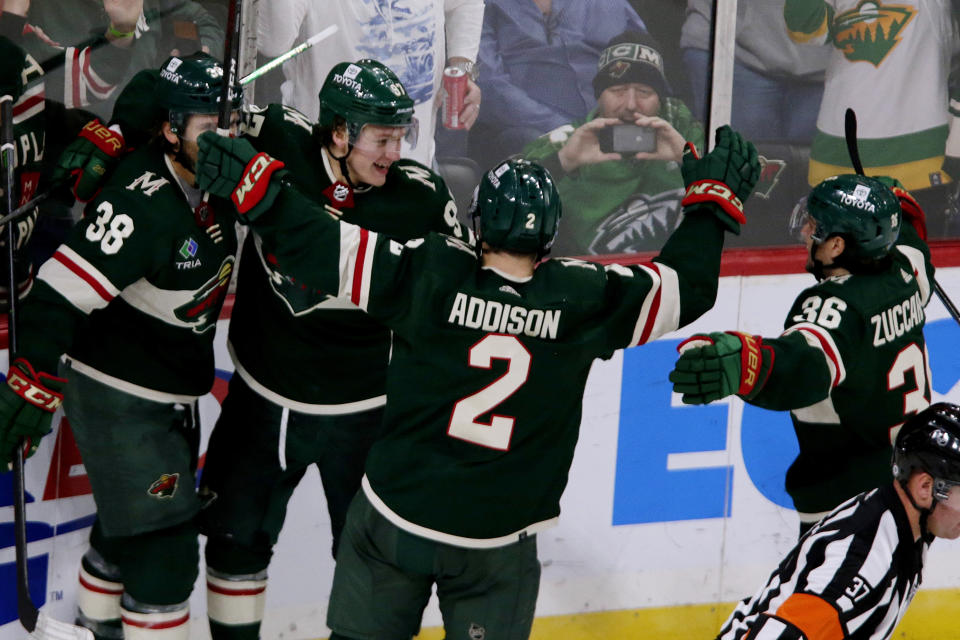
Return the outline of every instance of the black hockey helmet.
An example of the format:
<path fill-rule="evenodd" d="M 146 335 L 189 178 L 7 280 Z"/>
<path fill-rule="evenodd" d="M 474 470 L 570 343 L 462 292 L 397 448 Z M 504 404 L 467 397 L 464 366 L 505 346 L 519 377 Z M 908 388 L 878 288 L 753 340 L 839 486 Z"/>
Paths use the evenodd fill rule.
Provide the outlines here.
<path fill-rule="evenodd" d="M 180 135 L 190 114 L 213 114 L 218 113 L 224 74 L 223 69 L 219 61 L 208 53 L 198 52 L 188 56 L 172 56 L 165 61 L 160 70 L 156 90 L 157 99 L 160 105 L 167 110 L 172 132 Z M 239 85 L 230 90 L 231 110 L 241 109 L 244 93 Z"/>
<path fill-rule="evenodd" d="M 362 59 L 356 62 L 340 62 L 330 70 L 319 92 L 320 109 L 317 123 L 322 127 L 332 127 L 335 123 L 335 117 L 340 115 L 346 122 L 350 144 L 355 143 L 363 126 L 369 124 L 404 127 L 406 140 L 411 146 L 415 146 L 418 133 L 418 123 L 413 114 L 414 102 L 395 73 L 381 62 L 370 59 Z"/>
<path fill-rule="evenodd" d="M 813 188 L 806 200 L 806 212 L 814 222 L 813 240 L 819 243 L 834 235 L 841 235 L 847 240 L 844 257 L 856 261 L 882 258 L 887 255 L 899 236 L 901 217 L 899 199 L 885 184 L 871 177 L 853 174 L 846 174 L 828 178 Z"/>
<path fill-rule="evenodd" d="M 893 472 L 896 479 L 904 486 L 914 470 L 920 470 L 930 474 L 934 479 L 934 495 L 937 500 L 947 502 L 954 496 L 953 501 L 960 502 L 960 407 L 954 404 L 943 402 L 932 405 L 908 419 L 898 433 L 895 441 L 893 459 Z M 952 508 L 960 509 L 960 503 Z"/>
<path fill-rule="evenodd" d="M 494 248 L 499 248 L 521 253 L 535 253 L 539 257 L 548 253 L 556 237 L 562 212 L 559 194 L 550 173 L 539 164 L 521 159 L 509 159 L 484 174 L 475 192 L 470 210 L 479 247 L 483 241 Z"/>

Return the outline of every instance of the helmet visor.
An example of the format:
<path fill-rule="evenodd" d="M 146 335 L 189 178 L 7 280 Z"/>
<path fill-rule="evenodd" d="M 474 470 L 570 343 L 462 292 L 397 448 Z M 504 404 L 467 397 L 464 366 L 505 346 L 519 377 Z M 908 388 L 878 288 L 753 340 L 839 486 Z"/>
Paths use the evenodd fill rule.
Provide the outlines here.
<path fill-rule="evenodd" d="M 798 201 L 794 207 L 790 217 L 789 228 L 790 234 L 801 244 L 806 245 L 807 237 L 811 238 L 817 243 L 822 242 L 823 238 L 819 237 L 816 233 L 817 225 L 816 221 L 807 209 L 807 199 L 803 198 Z"/>
<path fill-rule="evenodd" d="M 364 124 L 360 131 L 352 142 L 353 146 L 365 152 L 375 154 L 387 152 L 394 152 L 399 153 L 401 141 L 406 141 L 411 149 L 415 148 L 418 140 L 419 130 L 418 122 L 415 117 L 409 125 L 383 125 L 371 123 Z"/>

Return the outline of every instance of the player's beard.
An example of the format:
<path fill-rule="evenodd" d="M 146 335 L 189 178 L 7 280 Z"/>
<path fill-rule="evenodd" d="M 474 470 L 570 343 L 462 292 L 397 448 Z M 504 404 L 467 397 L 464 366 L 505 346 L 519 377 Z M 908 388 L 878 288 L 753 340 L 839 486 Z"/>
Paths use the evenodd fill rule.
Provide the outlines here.
<path fill-rule="evenodd" d="M 185 151 L 185 145 L 182 139 L 181 143 L 178 147 L 174 155 L 174 161 L 181 165 L 184 169 L 188 170 L 191 174 L 196 174 L 196 162 L 194 158 Z"/>

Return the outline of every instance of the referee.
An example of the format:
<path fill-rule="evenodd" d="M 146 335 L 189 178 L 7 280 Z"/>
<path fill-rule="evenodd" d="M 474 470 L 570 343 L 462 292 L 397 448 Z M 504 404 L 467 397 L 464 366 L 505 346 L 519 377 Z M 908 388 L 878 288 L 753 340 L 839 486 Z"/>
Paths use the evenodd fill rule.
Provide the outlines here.
<path fill-rule="evenodd" d="M 896 437 L 893 460 L 894 482 L 859 495 L 840 505 L 804 535 L 757 594 L 741 602 L 725 623 L 716 640 L 839 640 L 849 638 L 889 639 L 920 584 L 924 558 L 934 537 L 954 539 L 960 536 L 960 406 L 938 402 L 908 420 Z"/>

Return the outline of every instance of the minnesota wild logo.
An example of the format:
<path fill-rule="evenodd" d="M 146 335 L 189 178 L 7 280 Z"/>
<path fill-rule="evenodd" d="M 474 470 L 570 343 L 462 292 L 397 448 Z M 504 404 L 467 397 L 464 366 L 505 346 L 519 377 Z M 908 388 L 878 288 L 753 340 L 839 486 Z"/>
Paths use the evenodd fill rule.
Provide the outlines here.
<path fill-rule="evenodd" d="M 183 321 L 193 324 L 193 332 L 198 333 L 203 333 L 215 325 L 218 316 L 224 299 L 227 293 L 229 282 L 233 269 L 234 257 L 229 255 L 223 261 L 217 274 L 197 289 L 190 302 L 182 305 L 174 310 L 175 317 Z"/>
<path fill-rule="evenodd" d="M 854 8 L 836 15 L 833 25 L 833 43 L 851 62 L 862 61 L 869 62 L 878 67 L 888 54 L 899 44 L 902 31 L 916 14 L 916 9 L 908 5 L 887 5 L 871 0 L 864 0 Z"/>

